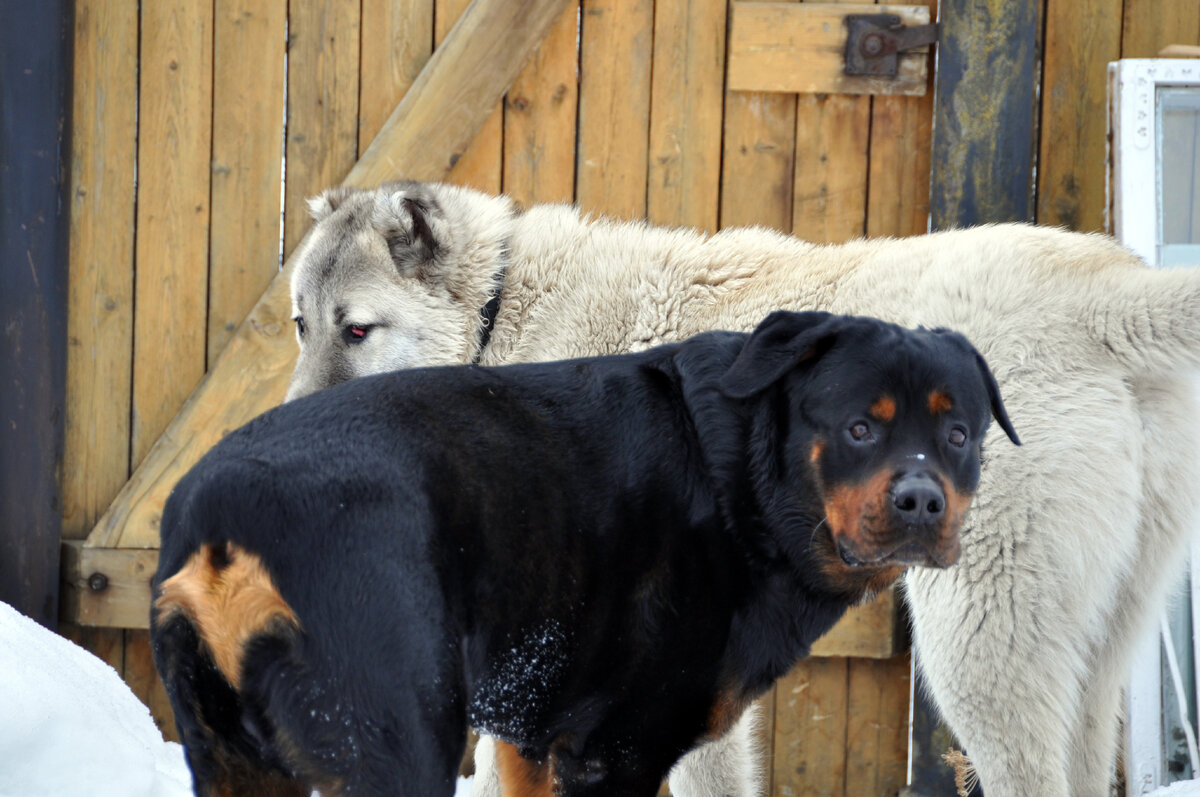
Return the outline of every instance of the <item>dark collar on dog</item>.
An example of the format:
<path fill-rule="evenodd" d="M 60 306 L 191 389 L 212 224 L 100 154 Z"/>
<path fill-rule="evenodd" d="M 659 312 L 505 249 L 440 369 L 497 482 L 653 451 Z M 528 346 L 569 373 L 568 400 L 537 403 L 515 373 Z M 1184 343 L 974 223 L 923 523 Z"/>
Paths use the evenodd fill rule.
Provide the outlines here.
<path fill-rule="evenodd" d="M 500 306 L 501 297 L 506 273 L 506 265 L 502 265 L 495 275 L 495 292 L 484 307 L 480 310 L 481 326 L 478 351 L 473 361 L 474 365 L 479 363 L 491 337 Z"/>

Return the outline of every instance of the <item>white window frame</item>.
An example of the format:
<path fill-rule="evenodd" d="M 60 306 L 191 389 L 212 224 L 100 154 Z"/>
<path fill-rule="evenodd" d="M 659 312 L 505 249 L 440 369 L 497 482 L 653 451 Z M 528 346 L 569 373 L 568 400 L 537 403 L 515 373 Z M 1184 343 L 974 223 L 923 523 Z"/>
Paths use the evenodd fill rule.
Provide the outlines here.
<path fill-rule="evenodd" d="M 1159 244 L 1161 233 L 1159 198 L 1161 194 L 1157 153 L 1159 136 L 1156 100 L 1159 88 L 1200 86 L 1200 61 L 1179 59 L 1127 59 L 1109 64 L 1109 119 L 1110 217 L 1107 225 L 1115 237 L 1155 267 L 1160 267 Z M 1125 745 L 1125 768 L 1127 795 L 1146 795 L 1166 782 L 1166 764 L 1162 699 L 1163 635 L 1157 632 L 1143 641 L 1136 650 L 1126 704 Z M 1200 586 L 1200 545 L 1193 545 L 1190 568 L 1191 584 Z M 1200 620 L 1200 590 L 1191 590 L 1193 624 Z M 1200 662 L 1200 642 L 1194 632 L 1192 641 L 1194 661 Z"/>

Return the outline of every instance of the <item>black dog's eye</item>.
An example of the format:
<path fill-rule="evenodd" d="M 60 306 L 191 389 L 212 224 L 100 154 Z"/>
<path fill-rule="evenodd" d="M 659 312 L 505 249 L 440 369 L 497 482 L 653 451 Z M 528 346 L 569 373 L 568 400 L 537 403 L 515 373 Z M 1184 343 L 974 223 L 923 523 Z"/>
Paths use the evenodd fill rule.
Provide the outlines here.
<path fill-rule="evenodd" d="M 297 316 L 293 319 L 297 326 L 297 332 L 299 337 L 303 339 L 306 329 L 304 320 L 302 316 Z"/>
<path fill-rule="evenodd" d="M 948 440 L 950 444 L 957 447 L 961 447 L 965 444 L 967 437 L 965 430 L 960 427 L 954 427 L 950 432 L 948 436 Z"/>
<path fill-rule="evenodd" d="M 347 343 L 356 344 L 363 342 L 366 338 L 372 327 L 368 325 L 352 325 L 345 326 L 343 334 Z"/>
<path fill-rule="evenodd" d="M 862 442 L 868 442 L 873 441 L 874 437 L 868 424 L 864 422 L 860 421 L 851 425 L 849 429 L 849 434 L 855 441 Z"/>

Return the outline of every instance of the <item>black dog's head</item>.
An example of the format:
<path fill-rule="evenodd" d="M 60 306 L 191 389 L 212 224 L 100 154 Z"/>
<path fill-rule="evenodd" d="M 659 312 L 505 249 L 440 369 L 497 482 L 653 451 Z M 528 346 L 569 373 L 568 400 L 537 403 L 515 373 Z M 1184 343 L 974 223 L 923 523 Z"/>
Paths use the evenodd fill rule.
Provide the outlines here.
<path fill-rule="evenodd" d="M 815 485 L 824 513 L 823 532 L 814 535 L 813 548 L 836 578 L 850 569 L 888 570 L 893 578 L 906 565 L 946 567 L 959 560 L 959 530 L 979 480 L 981 444 L 992 415 L 1014 443 L 1020 444 L 1003 406 L 996 381 L 982 357 L 962 335 L 946 330 L 909 330 L 873 319 L 817 313 L 773 313 L 755 330 L 720 385 L 729 397 L 745 399 L 780 385 L 790 414 L 783 455 L 787 473 L 809 473 L 806 490 Z"/>

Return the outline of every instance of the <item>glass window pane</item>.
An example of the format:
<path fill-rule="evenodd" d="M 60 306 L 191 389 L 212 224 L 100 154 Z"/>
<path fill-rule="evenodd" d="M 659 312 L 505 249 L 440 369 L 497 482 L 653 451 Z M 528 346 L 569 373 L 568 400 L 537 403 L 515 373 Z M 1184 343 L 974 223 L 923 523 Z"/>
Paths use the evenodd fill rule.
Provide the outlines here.
<path fill-rule="evenodd" d="M 1200 265 L 1200 87 L 1160 87 L 1157 92 L 1159 147 L 1159 188 L 1161 265 Z"/>

